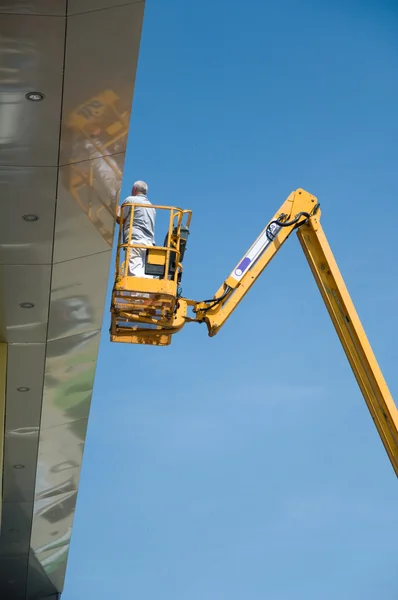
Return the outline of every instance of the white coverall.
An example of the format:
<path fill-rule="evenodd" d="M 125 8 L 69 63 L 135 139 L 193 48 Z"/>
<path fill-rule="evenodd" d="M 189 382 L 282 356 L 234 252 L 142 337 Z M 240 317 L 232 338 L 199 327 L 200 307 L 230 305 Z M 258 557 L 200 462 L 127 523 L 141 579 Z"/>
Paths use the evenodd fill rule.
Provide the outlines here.
<path fill-rule="evenodd" d="M 131 243 L 149 246 L 153 246 L 155 242 L 154 235 L 156 210 L 151 208 L 135 206 L 131 240 Z M 144 278 L 152 278 L 152 276 L 145 274 L 145 264 L 146 248 L 130 248 L 128 255 L 128 275 Z M 131 207 L 128 205 L 134 203 L 138 203 L 151 206 L 151 203 L 145 195 L 140 194 L 136 196 L 130 196 L 125 199 L 122 205 L 124 207 L 123 214 L 123 233 L 124 243 L 128 243 L 130 224 Z"/>

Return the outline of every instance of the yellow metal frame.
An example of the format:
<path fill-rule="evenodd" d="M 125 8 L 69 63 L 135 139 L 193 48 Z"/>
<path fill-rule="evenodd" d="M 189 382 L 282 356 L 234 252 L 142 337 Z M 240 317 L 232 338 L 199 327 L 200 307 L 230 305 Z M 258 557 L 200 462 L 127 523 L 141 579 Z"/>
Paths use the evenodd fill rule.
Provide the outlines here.
<path fill-rule="evenodd" d="M 124 286 L 131 286 L 135 291 L 139 285 L 140 291 L 152 291 L 156 292 L 166 286 L 167 290 L 173 289 L 173 295 L 177 294 L 177 285 L 178 275 L 183 269 L 180 259 L 179 243 L 180 239 L 180 229 L 183 223 L 184 216 L 186 219 L 186 223 L 189 228 L 192 214 L 190 210 L 184 210 L 180 208 L 170 206 L 149 204 L 147 208 L 151 209 L 169 211 L 169 224 L 167 236 L 167 246 L 149 246 L 141 244 L 136 244 L 131 242 L 134 223 L 134 207 L 143 207 L 142 203 L 132 203 L 130 204 L 121 206 L 120 217 L 121 226 L 119 227 L 116 260 L 115 286 L 124 289 L 131 289 Z M 153 253 L 153 257 L 152 264 L 164 264 L 165 268 L 165 274 L 169 272 L 171 253 L 176 254 L 176 261 L 179 267 L 175 270 L 174 279 L 148 280 L 141 278 L 127 276 L 127 265 L 125 261 L 121 261 L 120 256 L 123 249 L 127 255 L 129 249 L 133 248 L 146 249 L 149 253 Z M 123 243 L 123 229 L 122 224 L 125 218 L 124 213 L 131 207 L 130 211 L 128 241 Z M 173 236 L 173 228 L 177 228 L 177 234 Z M 163 260 L 159 261 L 159 256 L 163 256 Z"/>

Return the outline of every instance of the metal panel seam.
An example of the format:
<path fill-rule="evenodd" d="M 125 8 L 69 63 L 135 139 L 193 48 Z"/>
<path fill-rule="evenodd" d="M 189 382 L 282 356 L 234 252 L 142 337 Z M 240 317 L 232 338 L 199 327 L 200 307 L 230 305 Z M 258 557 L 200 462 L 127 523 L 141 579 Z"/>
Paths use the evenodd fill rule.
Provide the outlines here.
<path fill-rule="evenodd" d="M 0 9 L 0 15 L 5 15 L 21 17 L 29 17 L 27 18 L 35 17 L 59 19 L 65 19 L 67 14 L 63 15 L 56 15 L 37 13 L 32 13 L 10 12 L 2 12 Z"/>
<path fill-rule="evenodd" d="M 67 425 L 79 423 L 84 421 L 88 421 L 88 417 L 82 417 L 82 418 L 71 420 L 66 423 L 60 423 L 52 425 L 49 425 L 45 427 L 45 431 L 51 431 L 56 429 L 57 428 L 65 427 L 65 425 Z"/>
<path fill-rule="evenodd" d="M 63 162 L 59 164 L 59 167 L 66 167 L 72 165 L 77 165 L 85 163 L 92 162 L 93 160 L 97 160 L 99 159 L 88 158 L 86 159 L 80 160 L 67 162 Z M 126 150 L 121 151 L 123 152 L 117 152 L 106 154 L 106 157 L 109 157 L 122 156 L 126 154 Z"/>
<path fill-rule="evenodd" d="M 63 264 L 68 263 L 74 261 L 80 260 L 84 258 L 88 258 L 90 257 L 108 253 L 108 255 L 111 251 L 111 249 L 105 249 L 107 250 L 103 250 L 89 254 L 85 254 L 78 257 L 68 259 L 59 261 L 53 263 L 54 266 Z M 69 336 L 65 336 L 63 337 L 67 337 Z"/>
<path fill-rule="evenodd" d="M 83 14 L 87 14 L 96 12 L 107 11 L 117 8 L 123 7 L 126 6 L 130 6 L 134 4 L 145 3 L 145 0 L 136 0 L 132 2 L 123 3 L 116 5 L 108 7 L 99 8 L 86 11 L 70 13 L 68 13 L 68 17 L 72 18 L 73 17 L 79 16 Z"/>

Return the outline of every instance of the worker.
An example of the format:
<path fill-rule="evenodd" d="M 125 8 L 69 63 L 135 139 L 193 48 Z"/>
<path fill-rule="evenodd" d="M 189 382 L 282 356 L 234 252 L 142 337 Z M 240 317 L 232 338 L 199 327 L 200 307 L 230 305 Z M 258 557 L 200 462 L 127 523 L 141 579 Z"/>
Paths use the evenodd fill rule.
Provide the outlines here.
<path fill-rule="evenodd" d="M 118 207 L 117 221 L 120 225 L 121 208 L 123 208 L 123 243 L 129 243 L 131 208 L 131 204 L 140 204 L 144 206 L 135 206 L 134 211 L 134 216 L 130 243 L 151 246 L 155 245 L 155 217 L 156 213 L 155 209 L 146 207 L 152 205 L 147 197 L 148 187 L 144 181 L 136 181 L 133 185 L 131 195 L 126 198 L 120 207 Z M 145 274 L 146 248 L 130 248 L 128 254 L 128 275 L 144 278 L 152 278 L 152 276 Z"/>

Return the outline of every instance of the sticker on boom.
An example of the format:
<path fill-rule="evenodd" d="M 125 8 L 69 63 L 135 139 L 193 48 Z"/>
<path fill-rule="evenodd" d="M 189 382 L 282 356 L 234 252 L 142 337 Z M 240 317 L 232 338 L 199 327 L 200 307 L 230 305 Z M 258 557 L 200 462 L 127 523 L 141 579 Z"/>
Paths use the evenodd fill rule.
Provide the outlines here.
<path fill-rule="evenodd" d="M 232 279 L 239 281 L 244 275 L 254 264 L 272 242 L 281 228 L 273 222 L 259 237 L 246 255 L 231 274 Z"/>

